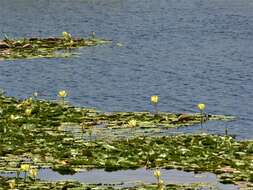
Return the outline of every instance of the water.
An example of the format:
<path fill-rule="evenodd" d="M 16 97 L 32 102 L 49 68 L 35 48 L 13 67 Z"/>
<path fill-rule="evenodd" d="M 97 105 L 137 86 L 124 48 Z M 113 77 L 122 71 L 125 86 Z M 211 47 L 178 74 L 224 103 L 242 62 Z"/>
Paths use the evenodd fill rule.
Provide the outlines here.
<path fill-rule="evenodd" d="M 38 91 L 41 98 L 50 99 L 56 99 L 58 90 L 65 89 L 70 93 L 68 100 L 76 105 L 81 106 L 95 107 L 104 111 L 143 111 L 152 109 L 148 99 L 153 94 L 160 95 L 159 110 L 171 112 L 196 112 L 196 103 L 203 102 L 207 104 L 207 113 L 235 115 L 239 118 L 235 121 L 227 123 L 221 122 L 211 122 L 204 126 L 210 133 L 224 133 L 224 127 L 228 127 L 229 133 L 236 134 L 239 139 L 249 139 L 253 137 L 253 93 L 253 79 L 252 75 L 253 47 L 253 1 L 249 0 L 144 0 L 140 1 L 134 0 L 77 0 L 73 1 L 63 0 L 0 0 L 0 39 L 6 34 L 10 37 L 18 38 L 35 36 L 44 37 L 61 35 L 62 31 L 67 31 L 76 37 L 86 37 L 94 30 L 97 36 L 113 40 L 111 44 L 98 47 L 83 48 L 76 51 L 76 56 L 69 58 L 0 61 L 0 87 L 6 90 L 8 95 L 23 98 L 30 96 L 34 91 Z M 199 125 L 180 130 L 190 132 L 200 129 Z M 49 180 L 50 171 L 40 175 Z M 141 174 L 137 176 L 144 176 L 148 180 L 150 175 Z M 113 173 L 102 176 L 109 176 L 111 182 Z M 116 47 L 118 42 L 122 43 L 123 47 Z M 179 175 L 173 181 L 180 180 Z M 129 182 L 131 174 L 127 179 Z"/>
<path fill-rule="evenodd" d="M 249 0 L 242 1 L 232 0 L 193 0 L 189 1 L 185 0 L 160 0 L 156 1 L 110 0 L 105 1 L 93 0 L 77 0 L 73 2 L 58 0 L 53 1 L 47 0 L 0 0 L 0 38 L 6 34 L 11 37 L 22 37 L 39 36 L 43 37 L 60 35 L 62 31 L 68 31 L 74 36 L 88 36 L 91 31 L 96 31 L 97 36 L 113 40 L 112 45 L 77 50 L 78 56 L 66 59 L 44 59 L 9 61 L 0 61 L 0 87 L 5 89 L 8 95 L 24 98 L 30 95 L 35 91 L 39 91 L 42 98 L 55 99 L 58 90 L 65 89 L 70 93 L 69 101 L 76 105 L 94 107 L 106 111 L 137 111 L 150 110 L 149 96 L 155 94 L 160 95 L 159 109 L 163 111 L 186 112 L 196 112 L 195 104 L 204 101 L 207 105 L 207 112 L 218 114 L 231 114 L 240 118 L 235 122 L 225 124 L 233 134 L 237 134 L 239 138 L 252 138 L 253 134 L 252 122 L 253 104 L 252 52 L 253 28 L 253 2 Z M 221 132 L 225 129 L 222 122 L 219 126 L 207 126 L 211 131 Z M 123 47 L 116 47 L 116 42 L 121 42 Z"/>
<path fill-rule="evenodd" d="M 110 185 L 118 187 L 129 187 L 144 183 L 148 184 L 152 183 L 156 183 L 156 179 L 153 175 L 153 171 L 140 168 L 142 169 L 108 172 L 103 171 L 105 170 L 97 169 L 91 170 L 88 172 L 80 172 L 73 175 L 65 175 L 63 176 L 49 169 L 44 169 L 40 170 L 38 174 L 38 178 L 44 180 L 56 181 L 59 180 L 77 180 L 84 183 L 93 184 L 99 184 Z M 165 170 L 161 169 L 161 177 L 165 182 L 167 184 L 173 183 L 174 184 L 183 184 L 200 183 L 204 183 L 211 184 L 215 187 L 226 190 L 237 190 L 238 188 L 237 186 L 230 184 L 223 184 L 219 183 L 215 174 L 205 172 L 200 174 L 195 174 L 192 172 L 185 172 L 177 170 Z M 14 173 L 0 173 L 1 176 L 7 176 L 14 177 L 17 175 Z M 24 174 L 20 176 L 24 178 Z"/>
<path fill-rule="evenodd" d="M 104 111 L 140 111 L 153 109 L 149 103 L 149 97 L 155 94 L 160 95 L 159 110 L 163 111 L 184 112 L 196 112 L 196 103 L 203 102 L 207 104 L 207 112 L 218 114 L 228 114 L 237 116 L 238 120 L 230 123 L 209 124 L 208 129 L 213 132 L 223 132 L 226 125 L 230 132 L 244 139 L 253 137 L 252 117 L 253 111 L 253 76 L 252 57 L 253 48 L 252 44 L 253 36 L 253 2 L 249 0 L 240 1 L 234 0 L 157 0 L 145 0 L 141 1 L 127 0 L 77 0 L 73 1 L 61 0 L 0 0 L 0 38 L 4 38 L 4 34 L 14 38 L 37 36 L 44 37 L 61 35 L 61 31 L 69 31 L 73 36 L 86 37 L 94 30 L 99 37 L 113 40 L 112 44 L 98 47 L 77 49 L 77 57 L 65 58 L 6 61 L 0 61 L 0 87 L 6 90 L 8 95 L 23 98 L 30 96 L 34 91 L 38 91 L 44 99 L 56 99 L 59 89 L 66 89 L 70 95 L 68 100 L 76 105 L 94 107 Z M 123 47 L 116 47 L 117 42 L 123 43 Z"/>

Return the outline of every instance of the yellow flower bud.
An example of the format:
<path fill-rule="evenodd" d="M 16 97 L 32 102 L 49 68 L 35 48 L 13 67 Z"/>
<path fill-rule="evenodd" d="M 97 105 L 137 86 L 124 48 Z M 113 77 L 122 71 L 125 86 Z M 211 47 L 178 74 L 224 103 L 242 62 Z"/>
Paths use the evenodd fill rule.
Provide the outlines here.
<path fill-rule="evenodd" d="M 58 92 L 58 96 L 62 98 L 66 97 L 68 95 L 66 91 L 64 90 L 62 90 Z"/>
<path fill-rule="evenodd" d="M 203 103 L 199 103 L 198 105 L 197 103 L 197 107 L 200 111 L 204 111 L 205 109 L 205 104 Z"/>
<path fill-rule="evenodd" d="M 31 116 L 32 112 L 32 109 L 28 108 L 25 110 L 25 114 L 28 116 Z"/>
<path fill-rule="evenodd" d="M 22 170 L 20 171 L 25 171 L 25 172 L 29 171 L 30 165 L 28 164 L 21 164 L 20 169 Z"/>
<path fill-rule="evenodd" d="M 29 174 L 34 178 L 36 178 L 38 171 L 36 168 L 33 168 L 29 170 Z"/>
<path fill-rule="evenodd" d="M 10 117 L 11 120 L 16 120 L 16 117 L 12 114 Z"/>
<path fill-rule="evenodd" d="M 136 127 L 137 123 L 137 121 L 133 119 L 132 119 L 128 121 L 128 126 L 132 128 Z"/>
<path fill-rule="evenodd" d="M 16 186 L 16 181 L 15 180 L 11 180 L 10 179 L 9 184 L 10 189 L 14 189 Z"/>
<path fill-rule="evenodd" d="M 71 34 L 65 31 L 63 32 L 62 33 L 63 38 L 67 40 L 70 39 L 71 39 Z"/>
<path fill-rule="evenodd" d="M 158 178 L 162 175 L 161 174 L 160 170 L 155 170 L 154 172 L 154 176 Z"/>
<path fill-rule="evenodd" d="M 150 99 L 152 104 L 157 104 L 159 100 L 159 97 L 157 95 L 153 95 L 153 97 L 152 95 Z"/>

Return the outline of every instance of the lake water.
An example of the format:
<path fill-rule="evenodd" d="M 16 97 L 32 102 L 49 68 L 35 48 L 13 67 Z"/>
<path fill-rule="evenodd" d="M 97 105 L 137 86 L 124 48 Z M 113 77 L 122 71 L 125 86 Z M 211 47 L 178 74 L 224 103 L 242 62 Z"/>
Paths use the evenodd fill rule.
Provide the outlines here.
<path fill-rule="evenodd" d="M 39 170 L 37 178 L 44 180 L 54 181 L 61 180 L 76 180 L 84 183 L 93 184 L 100 184 L 108 186 L 113 186 L 118 188 L 123 187 L 130 187 L 138 185 L 145 183 L 147 184 L 152 183 L 156 183 L 156 179 L 153 175 L 153 171 L 144 169 L 145 168 L 141 168 L 136 170 L 127 170 L 110 172 L 106 172 L 100 169 L 94 169 L 87 172 L 80 172 L 73 175 L 61 175 L 55 172 L 50 169 L 43 169 Z M 206 173 L 195 174 L 192 172 L 185 172 L 177 170 L 167 170 L 161 169 L 161 177 L 163 181 L 164 179 L 165 184 L 185 184 L 200 183 L 212 185 L 218 189 L 229 190 L 238 190 L 239 188 L 238 186 L 231 184 L 222 184 L 218 182 L 218 178 L 215 174 L 204 172 Z M 1 176 L 17 177 L 16 173 L 0 173 Z M 210 190 L 214 188 L 200 188 L 203 190 Z M 21 173 L 20 177 L 24 177 L 24 173 Z"/>
<path fill-rule="evenodd" d="M 224 127 L 228 127 L 229 133 L 235 134 L 241 139 L 253 137 L 253 46 L 253 1 L 249 0 L 144 0 L 77 0 L 73 1 L 65 0 L 0 0 L 0 38 L 3 38 L 5 34 L 12 38 L 60 36 L 63 31 L 67 31 L 76 37 L 88 37 L 93 30 L 97 36 L 112 40 L 111 44 L 97 47 L 83 48 L 76 51 L 76 56 L 69 58 L 37 59 L 29 60 L 0 61 L 0 87 L 6 90 L 7 95 L 23 98 L 30 96 L 34 91 L 38 91 L 41 98 L 50 99 L 56 99 L 58 90 L 65 89 L 70 93 L 68 100 L 75 105 L 82 106 L 95 107 L 103 111 L 143 111 L 152 109 L 149 100 L 150 96 L 156 94 L 160 96 L 159 110 L 171 112 L 196 112 L 196 104 L 200 102 L 206 103 L 208 113 L 234 115 L 239 118 L 235 121 L 227 123 L 219 122 L 205 125 L 209 132 L 220 133 L 224 132 Z M 183 128 L 182 131 L 191 131 L 200 127 Z M 116 46 L 118 42 L 123 43 L 122 47 Z"/>

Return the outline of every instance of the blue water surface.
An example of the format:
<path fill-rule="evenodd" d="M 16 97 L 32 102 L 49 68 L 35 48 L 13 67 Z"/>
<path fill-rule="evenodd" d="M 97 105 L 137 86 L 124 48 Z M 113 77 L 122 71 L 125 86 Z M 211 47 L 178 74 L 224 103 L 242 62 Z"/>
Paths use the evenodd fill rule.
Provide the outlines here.
<path fill-rule="evenodd" d="M 88 37 L 93 30 L 98 37 L 112 40 L 111 44 L 96 47 L 82 48 L 75 51 L 75 56 L 68 58 L 62 58 L 4 61 L 0 61 L 0 87 L 6 90 L 8 95 L 23 98 L 30 96 L 34 91 L 38 91 L 41 98 L 46 99 L 56 99 L 58 90 L 64 89 L 69 92 L 68 100 L 75 105 L 93 107 L 103 111 L 139 111 L 152 110 L 149 100 L 150 96 L 155 94 L 160 96 L 159 110 L 171 112 L 196 112 L 196 104 L 200 102 L 206 103 L 208 113 L 233 115 L 237 117 L 236 121 L 227 123 L 221 122 L 209 123 L 205 126 L 210 133 L 223 133 L 226 126 L 230 134 L 235 134 L 241 139 L 253 138 L 253 47 L 253 1 L 249 0 L 144 0 L 77 0 L 73 1 L 65 0 L 0 0 L 0 38 L 3 38 L 5 34 L 12 38 L 60 36 L 63 31 L 67 31 L 76 37 Z M 181 129 L 185 131 L 192 131 L 199 128 L 199 126 Z M 117 43 L 123 43 L 122 47 L 117 46 Z"/>

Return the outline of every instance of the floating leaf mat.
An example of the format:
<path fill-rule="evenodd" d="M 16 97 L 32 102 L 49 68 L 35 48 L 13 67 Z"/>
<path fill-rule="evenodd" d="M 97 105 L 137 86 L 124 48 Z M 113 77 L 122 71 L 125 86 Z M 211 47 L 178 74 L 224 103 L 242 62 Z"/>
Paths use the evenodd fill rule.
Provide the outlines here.
<path fill-rule="evenodd" d="M 20 171 L 20 163 L 26 163 L 38 168 L 50 168 L 62 174 L 72 174 L 79 171 L 95 168 L 103 168 L 108 171 L 127 169 L 133 169 L 143 167 L 152 168 L 179 169 L 198 172 L 207 171 L 215 173 L 219 175 L 221 182 L 226 183 L 238 183 L 242 181 L 250 185 L 253 180 L 253 141 L 237 141 L 229 136 L 223 136 L 203 134 L 187 135 L 156 136 L 143 134 L 135 135 L 135 130 L 158 129 L 165 129 L 197 124 L 201 123 L 201 115 L 197 114 L 162 113 L 154 114 L 147 112 L 119 112 L 107 113 L 98 111 L 94 109 L 79 108 L 63 104 L 30 98 L 25 100 L 19 100 L 1 95 L 0 100 L 0 171 Z M 227 120 L 232 118 L 228 116 L 208 115 L 205 121 L 212 120 Z M 137 126 L 129 129 L 128 122 L 131 118 L 137 120 Z M 113 132 L 124 129 L 126 133 L 125 137 L 119 136 Z M 95 138 L 88 138 L 93 136 L 96 130 Z"/>
<path fill-rule="evenodd" d="M 19 178 L 18 180 L 16 177 L 15 181 L 16 187 L 14 188 L 21 190 L 65 190 L 63 189 L 70 190 L 116 190 L 120 188 L 118 187 L 113 187 L 117 184 L 83 184 L 76 181 L 68 181 L 50 182 L 35 180 L 27 179 L 25 182 L 24 180 Z M 164 185 L 164 189 L 167 190 L 197 190 L 201 189 L 210 190 L 214 190 L 216 186 L 211 184 L 199 183 L 195 183 L 191 184 L 184 184 L 180 185 L 170 184 Z M 155 184 L 144 184 L 132 187 L 126 187 L 120 189 L 124 190 L 157 190 L 157 185 Z M 4 190 L 9 189 L 9 183 L 14 180 L 13 178 L 1 177 L 0 178 L 0 190 Z"/>
<path fill-rule="evenodd" d="M 58 37 L 60 38 L 54 37 L 56 38 L 35 38 L 13 39 L 8 39 L 0 40 L 0 60 L 11 59 L 22 59 L 27 58 L 25 59 L 40 58 L 63 57 L 67 57 L 73 54 L 72 50 L 79 47 L 83 47 L 94 46 L 104 44 L 109 42 L 108 40 L 100 39 L 94 37 L 85 39 L 83 38 L 69 38 L 67 39 L 63 37 Z"/>

